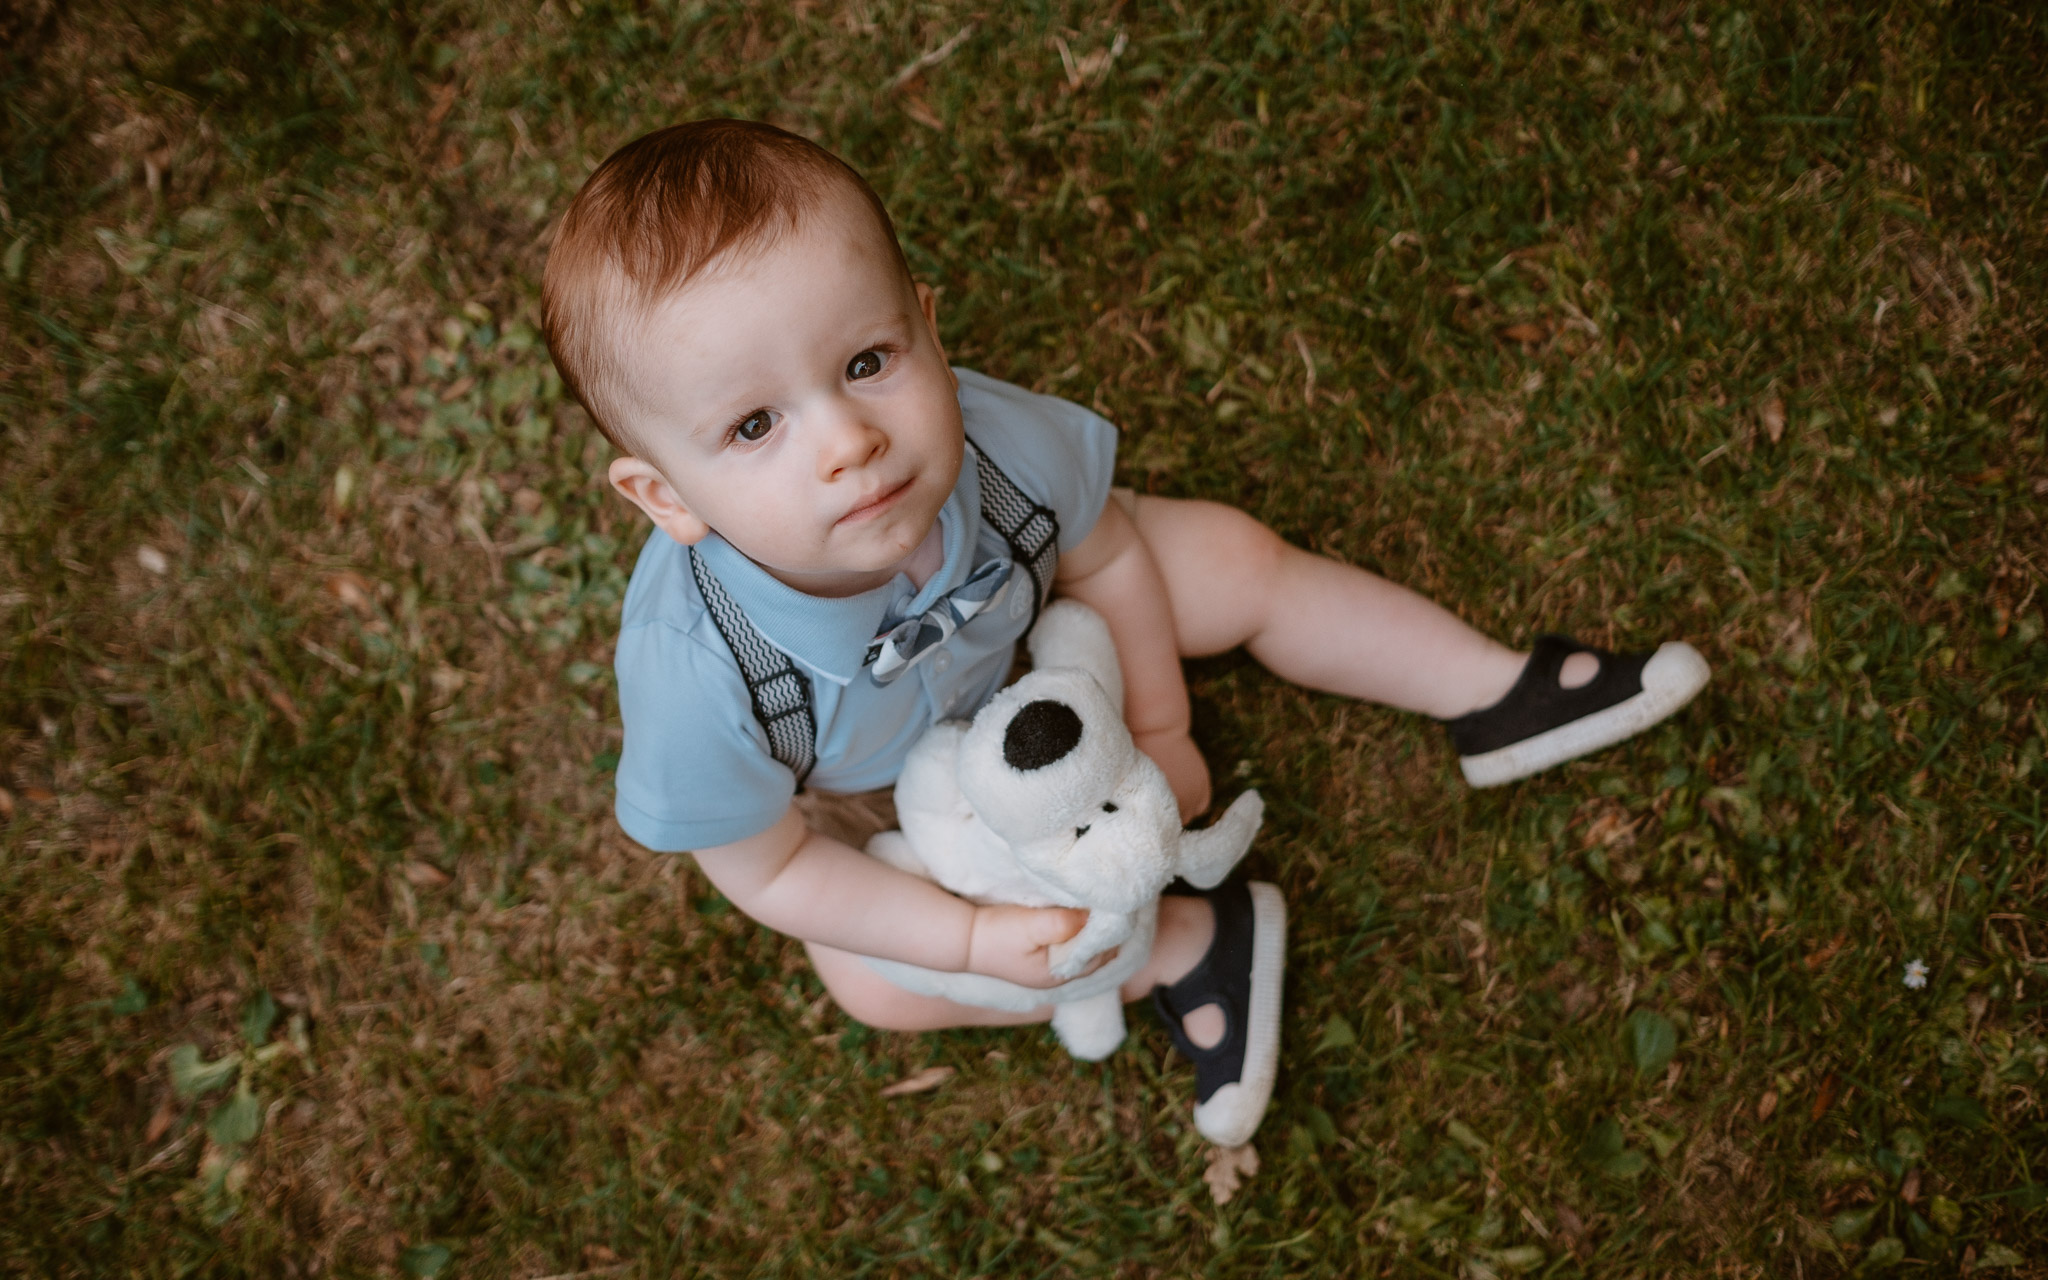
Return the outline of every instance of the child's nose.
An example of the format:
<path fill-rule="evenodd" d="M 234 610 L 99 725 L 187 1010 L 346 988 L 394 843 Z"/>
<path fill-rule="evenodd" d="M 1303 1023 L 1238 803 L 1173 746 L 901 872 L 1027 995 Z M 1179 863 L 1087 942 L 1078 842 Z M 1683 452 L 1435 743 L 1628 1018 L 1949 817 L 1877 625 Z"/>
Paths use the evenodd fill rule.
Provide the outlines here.
<path fill-rule="evenodd" d="M 822 409 L 818 420 L 819 448 L 818 462 L 821 479 L 831 480 L 846 470 L 854 470 L 868 464 L 886 450 L 887 437 L 876 425 L 869 421 L 858 405 L 841 400 Z"/>

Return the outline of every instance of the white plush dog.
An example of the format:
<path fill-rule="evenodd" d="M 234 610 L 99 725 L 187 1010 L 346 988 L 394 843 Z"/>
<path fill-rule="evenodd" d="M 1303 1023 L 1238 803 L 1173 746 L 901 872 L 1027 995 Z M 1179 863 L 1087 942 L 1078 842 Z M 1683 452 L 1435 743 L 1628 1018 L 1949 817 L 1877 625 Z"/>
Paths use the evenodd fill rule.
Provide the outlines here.
<path fill-rule="evenodd" d="M 1159 893 L 1176 875 L 1205 890 L 1221 883 L 1247 850 L 1263 818 L 1263 802 L 1254 790 L 1242 794 L 1212 827 L 1183 831 L 1174 794 L 1159 767 L 1136 748 L 1122 717 L 1122 683 L 1108 627 L 1097 613 L 1075 601 L 1058 601 L 1046 608 L 1028 641 L 1035 670 L 994 697 L 970 722 L 937 723 L 912 749 L 894 792 L 901 830 L 884 832 L 869 842 L 867 853 L 975 902 L 1086 908 L 1085 928 L 1050 952 L 1054 977 L 1072 977 L 1106 949 L 1120 948 L 1115 958 L 1094 972 L 1050 989 L 1034 989 L 977 974 L 942 972 L 873 957 L 867 962 L 897 986 L 966 1003 L 1021 1012 L 1054 1003 L 1053 1028 L 1074 1057 L 1104 1059 L 1122 1043 L 1125 1032 L 1119 988 L 1147 959 L 1153 942 Z"/>

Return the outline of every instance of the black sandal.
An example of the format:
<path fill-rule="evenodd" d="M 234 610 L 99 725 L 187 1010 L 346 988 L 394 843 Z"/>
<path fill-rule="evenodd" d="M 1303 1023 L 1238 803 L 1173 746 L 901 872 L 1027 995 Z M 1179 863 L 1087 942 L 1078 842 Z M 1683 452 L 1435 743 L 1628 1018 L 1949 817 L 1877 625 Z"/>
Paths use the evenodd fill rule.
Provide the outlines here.
<path fill-rule="evenodd" d="M 1537 637 L 1531 655 L 1515 685 L 1499 702 L 1446 723 L 1467 782 L 1474 787 L 1499 786 L 1620 741 L 1657 723 L 1689 702 L 1705 685 L 1711 672 L 1703 657 L 1684 642 L 1666 642 L 1654 652 L 1617 655 L 1556 634 Z M 1599 658 L 1599 671 L 1590 682 L 1567 690 L 1558 681 L 1566 658 L 1587 652 Z"/>
<path fill-rule="evenodd" d="M 1152 1001 L 1176 1048 L 1195 1063 L 1197 1082 L 1196 1129 L 1219 1146 L 1242 1146 L 1257 1128 L 1269 1101 L 1277 1072 L 1281 997 L 1285 960 L 1286 908 L 1277 886 L 1233 878 L 1205 895 L 1215 916 L 1215 932 L 1209 951 L 1178 983 L 1153 989 Z M 1196 1045 L 1185 1034 L 1183 1018 L 1212 1003 L 1223 1011 L 1226 1027 L 1222 1039 L 1208 1049 Z"/>

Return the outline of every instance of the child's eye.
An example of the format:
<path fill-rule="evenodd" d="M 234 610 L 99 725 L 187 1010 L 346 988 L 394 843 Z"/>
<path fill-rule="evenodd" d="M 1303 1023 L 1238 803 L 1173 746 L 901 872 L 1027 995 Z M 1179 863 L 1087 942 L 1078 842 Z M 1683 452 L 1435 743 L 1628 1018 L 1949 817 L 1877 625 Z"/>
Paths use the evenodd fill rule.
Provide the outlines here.
<path fill-rule="evenodd" d="M 860 380 L 872 377 L 880 372 L 885 361 L 882 354 L 874 350 L 866 350 L 855 356 L 849 363 L 846 370 L 849 380 Z"/>
<path fill-rule="evenodd" d="M 772 428 L 773 420 L 771 413 L 764 410 L 758 410 L 750 413 L 737 421 L 730 430 L 731 438 L 747 442 L 755 442 L 766 436 Z"/>

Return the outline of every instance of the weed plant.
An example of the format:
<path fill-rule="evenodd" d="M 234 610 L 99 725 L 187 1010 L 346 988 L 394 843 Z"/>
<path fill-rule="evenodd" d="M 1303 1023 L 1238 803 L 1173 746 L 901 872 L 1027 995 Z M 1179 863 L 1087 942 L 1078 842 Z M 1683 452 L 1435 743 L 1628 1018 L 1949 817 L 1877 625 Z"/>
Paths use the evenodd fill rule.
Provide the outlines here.
<path fill-rule="evenodd" d="M 2048 11 L 2034 4 L 1375 1 L 977 6 L 896 0 L 192 3 L 27 0 L 0 14 L 0 1121 L 0 1271 L 26 1275 L 1816 1276 L 1898 1269 L 2048 1275 L 2048 814 L 2048 451 Z M 601 483 L 607 455 L 536 342 L 538 280 L 552 219 L 601 156 L 650 127 L 706 114 L 765 118 L 815 137 L 865 171 L 893 210 L 957 362 L 1095 406 L 1123 427 L 1119 478 L 1146 491 L 1239 503 L 1296 541 L 1410 583 L 1509 641 L 1554 629 L 1620 648 L 1689 637 L 1718 668 L 1700 703 L 1632 744 L 1502 791 L 1466 791 L 1436 725 L 1280 685 L 1240 656 L 1192 666 L 1199 736 L 1224 797 L 1257 784 L 1272 808 L 1253 866 L 1285 887 L 1296 918 L 1282 1080 L 1248 1181 L 1218 1205 L 1188 1115 L 1193 1077 L 1148 1021 L 1107 1065 L 1076 1065 L 1041 1031 L 875 1035 L 835 1013 L 793 945 L 735 913 L 685 859 L 638 850 L 609 817 L 619 739 L 609 646 L 641 527 Z M 956 1072 L 934 1091 L 884 1098 L 881 1087 L 935 1065 Z"/>

